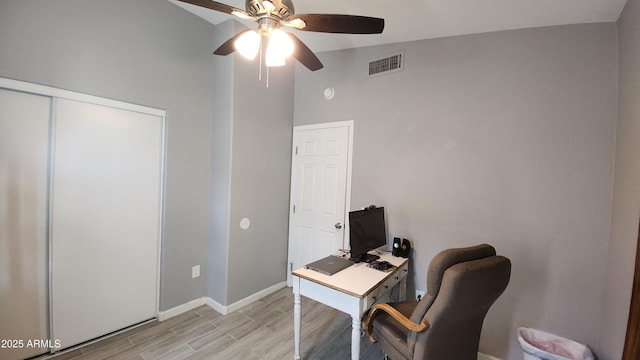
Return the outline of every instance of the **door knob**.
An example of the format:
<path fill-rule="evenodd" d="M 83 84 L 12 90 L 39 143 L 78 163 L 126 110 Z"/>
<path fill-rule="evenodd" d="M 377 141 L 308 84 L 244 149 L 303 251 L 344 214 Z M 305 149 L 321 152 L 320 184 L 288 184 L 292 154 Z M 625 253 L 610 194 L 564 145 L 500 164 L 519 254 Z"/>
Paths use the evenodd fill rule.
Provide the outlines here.
<path fill-rule="evenodd" d="M 342 224 L 339 222 L 334 225 L 336 229 L 340 229 L 342 228 Z"/>

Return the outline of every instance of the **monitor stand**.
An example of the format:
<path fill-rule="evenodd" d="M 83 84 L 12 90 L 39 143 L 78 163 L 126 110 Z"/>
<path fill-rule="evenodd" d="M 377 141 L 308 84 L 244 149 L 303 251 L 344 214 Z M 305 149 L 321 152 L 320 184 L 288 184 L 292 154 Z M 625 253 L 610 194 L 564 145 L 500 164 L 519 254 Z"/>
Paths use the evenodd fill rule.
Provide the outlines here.
<path fill-rule="evenodd" d="M 374 254 L 364 253 L 358 257 L 352 258 L 349 259 L 357 263 L 361 262 L 370 263 L 379 259 L 381 257 L 379 256 Z"/>

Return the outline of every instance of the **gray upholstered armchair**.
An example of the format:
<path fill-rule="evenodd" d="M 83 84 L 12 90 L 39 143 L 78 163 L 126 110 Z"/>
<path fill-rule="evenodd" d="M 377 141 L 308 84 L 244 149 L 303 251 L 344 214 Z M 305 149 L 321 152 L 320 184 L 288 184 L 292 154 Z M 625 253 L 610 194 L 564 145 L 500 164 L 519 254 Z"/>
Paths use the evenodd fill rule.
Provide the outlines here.
<path fill-rule="evenodd" d="M 510 260 L 502 256 L 497 256 L 494 247 L 485 244 L 470 247 L 445 250 L 434 257 L 429 266 L 427 277 L 427 294 L 419 301 L 409 301 L 375 305 L 370 312 L 365 323 L 365 328 L 372 341 L 379 343 L 384 353 L 394 360 L 407 359 L 434 359 L 439 360 L 454 359 L 459 360 L 476 359 L 483 321 L 488 310 L 505 289 L 510 279 L 511 265 Z"/>

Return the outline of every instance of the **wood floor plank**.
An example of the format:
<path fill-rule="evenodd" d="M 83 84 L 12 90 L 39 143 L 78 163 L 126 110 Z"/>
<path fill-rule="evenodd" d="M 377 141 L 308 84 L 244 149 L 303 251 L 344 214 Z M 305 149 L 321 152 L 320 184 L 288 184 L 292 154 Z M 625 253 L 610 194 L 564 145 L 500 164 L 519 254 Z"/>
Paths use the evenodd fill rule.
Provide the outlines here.
<path fill-rule="evenodd" d="M 111 347 L 119 347 L 119 344 L 127 343 L 130 347 L 132 344 L 126 336 L 112 336 L 98 342 L 92 343 L 82 347 L 81 350 L 83 354 L 89 354 L 98 351 L 107 350 Z"/>
<path fill-rule="evenodd" d="M 197 318 L 181 323 L 177 324 L 170 329 L 178 335 L 180 335 L 193 329 L 205 324 L 211 323 L 211 321 L 223 315 L 219 314 L 214 312 L 215 313 L 210 313 L 203 315 L 201 315 Z"/>
<path fill-rule="evenodd" d="M 230 340 L 235 341 L 233 338 L 228 335 L 226 329 L 222 328 L 215 328 L 215 329 L 195 339 L 191 340 L 188 344 L 194 351 L 198 352 L 203 349 L 209 347 L 213 344 L 217 343 L 224 344 Z"/>
<path fill-rule="evenodd" d="M 238 326 L 245 322 L 251 320 L 243 314 L 239 312 L 234 312 L 232 313 L 212 320 L 211 323 L 217 327 L 226 327 L 230 329 Z"/>
<path fill-rule="evenodd" d="M 262 298 L 261 300 L 267 304 L 268 304 L 275 300 L 279 299 L 283 297 L 287 297 L 291 299 L 293 299 L 293 295 L 292 288 L 285 287 L 277 291 Z"/>
<path fill-rule="evenodd" d="M 155 359 L 173 350 L 182 346 L 187 345 L 188 342 L 200 337 L 215 329 L 213 325 L 208 322 L 197 327 L 192 328 L 173 338 L 171 338 L 161 343 L 156 346 L 141 352 L 141 354 L 145 360 Z"/>
<path fill-rule="evenodd" d="M 259 323 L 253 320 L 249 319 L 238 326 L 231 329 L 227 331 L 227 334 L 237 340 L 241 339 L 251 332 L 251 331 L 260 327 Z"/>
<path fill-rule="evenodd" d="M 260 347 L 255 349 L 255 351 L 259 351 L 262 359 L 269 360 L 289 359 L 293 358 L 294 346 L 294 339 L 293 328 L 290 324 L 293 322 L 287 322 L 287 326 L 283 326 L 274 328 L 264 327 L 264 328 L 269 330 L 272 334 L 268 337 L 268 341 L 264 342 Z"/>
<path fill-rule="evenodd" d="M 220 348 L 209 358 L 214 359 L 222 359 L 226 360 L 241 359 L 260 359 L 253 351 L 254 347 L 253 342 L 257 340 L 257 336 L 247 336 L 247 342 L 241 341 L 234 341 L 226 346 Z M 262 332 L 263 328 L 259 328 L 255 333 Z M 248 344 L 252 344 L 249 347 Z"/>
<path fill-rule="evenodd" d="M 244 315 L 255 313 L 255 312 L 265 308 L 266 304 L 262 299 L 261 299 L 245 306 L 237 311 L 237 313 L 246 314 Z"/>
<path fill-rule="evenodd" d="M 202 316 L 207 315 L 213 313 L 219 315 L 217 316 L 222 316 L 224 315 L 220 314 L 214 310 L 214 309 L 207 305 L 203 305 L 199 307 L 194 309 L 195 310 L 193 311 Z"/>
<path fill-rule="evenodd" d="M 127 337 L 122 339 L 108 343 L 107 345 L 95 348 L 95 350 L 89 352 L 73 360 L 101 360 L 132 347 L 133 345 Z"/>
<path fill-rule="evenodd" d="M 272 320 L 280 317 L 286 313 L 278 309 L 274 309 L 266 308 L 256 314 L 255 314 L 251 317 L 250 318 L 255 321 L 262 325 Z"/>
<path fill-rule="evenodd" d="M 106 360 L 118 360 L 127 359 L 131 357 L 141 353 L 148 349 L 158 346 L 161 343 L 172 338 L 176 337 L 177 335 L 171 331 L 165 331 L 167 332 L 162 332 L 151 338 L 150 338 L 143 342 L 135 344 L 130 347 L 104 358 Z"/>
<path fill-rule="evenodd" d="M 270 329 L 275 330 L 285 327 L 286 328 L 290 328 L 291 331 L 293 331 L 291 324 L 293 324 L 294 318 L 293 314 L 293 310 L 291 310 L 278 317 L 274 318 L 264 323 L 263 326 Z"/>
<path fill-rule="evenodd" d="M 181 360 L 195 353 L 189 346 L 185 344 L 163 355 L 156 358 L 144 359 L 147 360 Z"/>
<path fill-rule="evenodd" d="M 164 332 L 169 329 L 177 325 L 201 317 L 195 311 L 189 311 L 180 315 L 161 322 L 156 322 L 156 324 L 132 336 L 129 336 L 129 338 L 133 344 L 141 343 L 146 341 L 155 337 L 160 333 Z"/>
<path fill-rule="evenodd" d="M 227 335 L 223 333 L 221 336 L 208 343 L 204 346 L 200 348 L 193 354 L 185 358 L 184 360 L 199 360 L 210 359 L 214 358 L 224 349 L 236 342 L 232 337 Z M 190 342 L 189 346 L 193 347 Z"/>
<path fill-rule="evenodd" d="M 292 307 L 291 305 L 293 301 L 293 297 L 287 296 L 282 296 L 272 301 L 267 303 L 266 307 L 273 309 L 277 309 L 282 311 L 285 312 Z"/>

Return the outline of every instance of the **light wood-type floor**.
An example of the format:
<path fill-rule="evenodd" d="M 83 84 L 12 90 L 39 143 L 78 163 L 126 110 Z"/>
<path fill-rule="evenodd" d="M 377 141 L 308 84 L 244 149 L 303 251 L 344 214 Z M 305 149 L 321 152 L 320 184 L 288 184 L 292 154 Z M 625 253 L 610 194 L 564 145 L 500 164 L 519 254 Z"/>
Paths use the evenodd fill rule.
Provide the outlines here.
<path fill-rule="evenodd" d="M 244 360 L 263 359 L 293 359 L 293 297 L 291 288 L 284 288 L 224 317 L 207 306 L 202 306 L 178 316 L 162 322 L 155 321 L 129 330 L 94 343 L 53 356 L 42 357 L 37 360 L 101 360 L 105 359 L 124 360 L 152 360 L 240 359 Z M 349 316 L 312 300 L 303 297 L 302 306 L 302 334 L 301 351 L 302 359 L 350 359 L 351 320 Z M 383 359 L 384 356 L 378 345 L 371 344 L 366 336 L 361 341 L 361 358 L 371 360 Z"/>

